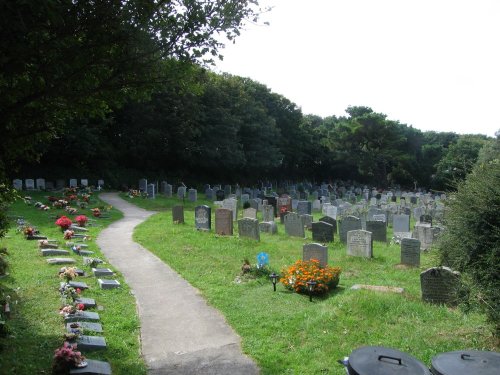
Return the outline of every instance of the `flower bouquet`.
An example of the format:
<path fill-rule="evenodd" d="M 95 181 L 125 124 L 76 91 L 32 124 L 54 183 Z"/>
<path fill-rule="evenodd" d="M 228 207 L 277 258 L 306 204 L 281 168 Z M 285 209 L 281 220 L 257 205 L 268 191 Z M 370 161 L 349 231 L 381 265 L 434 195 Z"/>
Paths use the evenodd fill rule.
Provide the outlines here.
<path fill-rule="evenodd" d="M 65 230 L 64 233 L 64 239 L 67 240 L 71 239 L 73 237 L 74 233 L 74 231 L 70 230 Z"/>
<path fill-rule="evenodd" d="M 75 220 L 78 224 L 79 226 L 83 227 L 87 224 L 88 220 L 87 216 L 83 215 L 80 215 L 76 217 Z"/>
<path fill-rule="evenodd" d="M 66 280 L 66 282 L 68 282 L 74 279 L 78 276 L 76 271 L 76 267 L 62 267 L 59 273 L 59 277 Z"/>
<path fill-rule="evenodd" d="M 59 226 L 63 231 L 68 229 L 72 224 L 72 220 L 67 217 L 63 215 L 64 216 L 62 216 L 56 220 L 55 224 Z"/>
<path fill-rule="evenodd" d="M 307 282 L 312 281 L 316 282 L 312 291 L 313 294 L 324 294 L 329 290 L 335 288 L 338 284 L 341 272 L 341 267 L 329 267 L 331 266 L 320 267 L 319 260 L 315 259 L 312 259 L 308 261 L 298 260 L 291 266 L 282 270 L 282 277 L 280 281 L 287 289 L 292 290 L 298 293 L 303 293 L 305 294 L 309 292 Z"/>
<path fill-rule="evenodd" d="M 95 208 L 91 209 L 92 212 L 94 217 L 99 217 L 101 216 L 101 212 L 99 208 Z"/>
<path fill-rule="evenodd" d="M 55 350 L 53 359 L 52 374 L 65 374 L 69 373 L 70 369 L 75 368 L 85 367 L 87 365 L 86 358 L 78 351 L 76 351 L 76 344 L 70 344 L 65 342 L 62 347 Z"/>

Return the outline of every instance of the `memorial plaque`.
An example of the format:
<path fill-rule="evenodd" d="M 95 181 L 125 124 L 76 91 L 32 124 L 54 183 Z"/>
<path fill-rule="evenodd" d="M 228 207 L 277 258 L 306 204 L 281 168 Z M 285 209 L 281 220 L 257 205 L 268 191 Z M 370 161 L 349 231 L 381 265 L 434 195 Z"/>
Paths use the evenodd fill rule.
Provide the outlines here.
<path fill-rule="evenodd" d="M 76 260 L 72 258 L 51 258 L 47 259 L 47 261 L 48 264 L 72 264 L 76 263 Z"/>
<path fill-rule="evenodd" d="M 40 249 L 42 256 L 51 256 L 55 255 L 56 256 L 68 255 L 71 253 L 67 250 L 59 249 L 55 249 L 51 248 L 49 249 L 45 248 L 47 249 Z"/>
<path fill-rule="evenodd" d="M 100 319 L 99 314 L 94 312 L 84 311 L 80 311 L 74 314 L 72 314 L 66 315 L 64 319 L 66 323 L 70 322 L 81 321 L 99 321 Z"/>
<path fill-rule="evenodd" d="M 107 268 L 92 268 L 92 271 L 95 277 L 106 276 L 113 276 L 114 274 L 114 273 L 111 269 Z"/>
<path fill-rule="evenodd" d="M 421 266 L 420 265 L 420 252 L 421 254 L 420 245 L 420 241 L 416 239 L 408 238 L 403 238 L 401 241 L 401 264 L 417 267 Z"/>
<path fill-rule="evenodd" d="M 259 228 L 260 232 L 268 233 L 272 234 L 276 234 L 278 230 L 277 224 L 273 221 L 268 221 L 270 222 L 263 222 L 259 223 Z"/>
<path fill-rule="evenodd" d="M 218 235 L 226 235 L 233 236 L 233 217 L 232 210 L 223 208 L 220 208 L 215 210 L 215 230 Z"/>
<path fill-rule="evenodd" d="M 363 257 L 371 258 L 373 255 L 373 248 L 372 233 L 367 231 L 361 230 L 352 230 L 347 233 L 347 255 Z"/>
<path fill-rule="evenodd" d="M 111 365 L 107 362 L 88 359 L 86 358 L 87 366 L 80 368 L 72 368 L 68 371 L 70 375 L 112 375 Z"/>
<path fill-rule="evenodd" d="M 71 333 L 74 330 L 81 328 L 85 331 L 90 331 L 98 333 L 102 333 L 103 331 L 102 325 L 100 323 L 86 322 L 71 322 L 73 323 L 68 323 L 66 324 L 66 328 L 67 332 Z"/>
<path fill-rule="evenodd" d="M 372 232 L 372 239 L 373 241 L 382 242 L 387 242 L 387 227 L 385 222 L 381 221 L 367 221 L 366 224 L 366 229 L 367 231 Z"/>
<path fill-rule="evenodd" d="M 352 216 L 347 216 L 340 221 L 339 228 L 339 233 L 340 241 L 344 243 L 347 243 L 347 233 L 352 230 L 361 230 L 362 228 L 361 221 L 359 218 Z"/>
<path fill-rule="evenodd" d="M 328 263 L 328 250 L 327 246 L 324 246 L 318 243 L 312 243 L 303 245 L 303 260 L 308 261 L 312 259 L 318 259 L 321 267 L 325 267 Z"/>
<path fill-rule="evenodd" d="M 172 215 L 174 224 L 183 224 L 184 222 L 184 207 L 181 205 L 176 205 L 172 207 Z"/>
<path fill-rule="evenodd" d="M 305 233 L 303 224 L 302 220 L 298 214 L 296 213 L 291 212 L 291 213 L 286 214 L 284 218 L 285 232 L 290 236 L 296 237 L 305 238 Z"/>
<path fill-rule="evenodd" d="M 424 301 L 437 304 L 450 304 L 452 305 L 457 303 L 457 291 L 460 281 L 460 274 L 447 267 L 435 267 L 426 270 L 420 274 L 422 297 Z"/>
<path fill-rule="evenodd" d="M 99 284 L 101 289 L 112 289 L 117 288 L 121 286 L 120 283 L 116 280 L 98 279 L 98 284 Z"/>
<path fill-rule="evenodd" d="M 322 221 L 317 221 L 319 222 L 313 222 L 312 225 L 312 237 L 313 241 L 322 242 L 333 242 L 334 240 L 334 232 L 333 225 L 327 223 Z"/>
<path fill-rule="evenodd" d="M 259 224 L 258 220 L 249 218 L 244 218 L 239 220 L 238 221 L 238 228 L 239 236 L 241 237 L 245 237 L 260 241 L 260 237 Z"/>
<path fill-rule="evenodd" d="M 102 350 L 106 349 L 106 342 L 104 337 L 100 336 L 90 336 L 82 335 L 76 340 L 77 348 L 80 351 L 85 352 L 97 350 Z"/>
<path fill-rule="evenodd" d="M 211 230 L 211 208 L 208 206 L 204 205 L 200 205 L 200 206 L 195 207 L 195 226 L 197 230 L 204 230 L 208 231 Z"/>

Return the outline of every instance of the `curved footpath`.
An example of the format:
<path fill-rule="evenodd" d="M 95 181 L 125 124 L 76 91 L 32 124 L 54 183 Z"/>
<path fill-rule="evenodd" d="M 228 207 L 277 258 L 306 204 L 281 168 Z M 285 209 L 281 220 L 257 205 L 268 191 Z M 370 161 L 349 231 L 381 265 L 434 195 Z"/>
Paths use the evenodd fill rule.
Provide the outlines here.
<path fill-rule="evenodd" d="M 99 198 L 123 212 L 124 218 L 115 222 L 101 232 L 96 242 L 111 264 L 122 273 L 127 283 L 131 288 L 136 298 L 141 325 L 141 338 L 142 352 L 149 370 L 149 374 L 205 374 L 223 375 L 228 374 L 249 375 L 258 374 L 259 370 L 253 361 L 242 354 L 239 336 L 232 330 L 218 311 L 208 305 L 199 292 L 157 257 L 132 240 L 133 228 L 155 213 L 137 207 L 119 198 L 117 193 L 102 193 Z"/>

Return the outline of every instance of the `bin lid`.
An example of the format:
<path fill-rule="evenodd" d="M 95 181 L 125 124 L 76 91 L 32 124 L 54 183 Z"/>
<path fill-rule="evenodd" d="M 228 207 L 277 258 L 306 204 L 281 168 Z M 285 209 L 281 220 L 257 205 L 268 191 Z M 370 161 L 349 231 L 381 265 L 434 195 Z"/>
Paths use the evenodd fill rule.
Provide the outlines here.
<path fill-rule="evenodd" d="M 498 375 L 500 371 L 500 353 L 485 351 L 464 350 L 462 351 L 456 351 L 439 354 L 431 360 L 431 370 L 434 375 Z"/>
<path fill-rule="evenodd" d="M 354 350 L 349 357 L 348 362 L 349 375 L 390 375 L 394 374 L 401 375 L 430 375 L 428 368 L 422 363 L 410 355 L 394 349 L 384 347 L 370 346 L 365 346 Z"/>

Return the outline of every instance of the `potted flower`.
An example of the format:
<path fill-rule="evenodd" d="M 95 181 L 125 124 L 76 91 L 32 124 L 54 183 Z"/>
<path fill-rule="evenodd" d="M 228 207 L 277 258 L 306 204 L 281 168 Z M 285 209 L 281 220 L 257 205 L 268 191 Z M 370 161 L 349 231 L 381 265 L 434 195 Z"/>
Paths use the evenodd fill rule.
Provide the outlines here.
<path fill-rule="evenodd" d="M 83 215 L 80 215 L 76 217 L 75 220 L 78 224 L 79 226 L 83 227 L 87 224 L 88 220 L 87 216 Z"/>
<path fill-rule="evenodd" d="M 68 374 L 72 368 L 78 368 L 85 367 L 87 363 L 84 356 L 80 352 L 76 350 L 77 346 L 76 344 L 72 344 L 65 342 L 62 347 L 55 350 L 53 360 L 52 373 L 56 375 L 63 374 Z"/>
<path fill-rule="evenodd" d="M 308 261 L 298 260 L 291 266 L 282 270 L 282 277 L 279 281 L 288 289 L 300 293 L 309 293 L 308 282 L 313 281 L 315 282 L 312 292 L 314 294 L 323 294 L 334 288 L 338 285 L 341 272 L 341 268 L 328 266 L 321 267 L 318 259 L 312 259 Z"/>
<path fill-rule="evenodd" d="M 63 215 L 64 216 L 62 216 L 56 220 L 55 224 L 59 226 L 63 231 L 68 229 L 71 226 L 72 222 L 69 218 Z"/>

